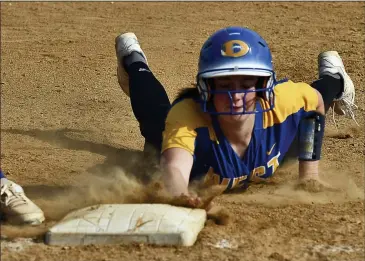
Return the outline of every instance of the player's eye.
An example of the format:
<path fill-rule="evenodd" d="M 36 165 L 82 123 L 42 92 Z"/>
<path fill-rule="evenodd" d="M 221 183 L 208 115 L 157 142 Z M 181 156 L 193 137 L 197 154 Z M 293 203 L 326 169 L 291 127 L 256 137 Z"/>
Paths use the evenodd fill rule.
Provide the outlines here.
<path fill-rule="evenodd" d="M 229 84 L 219 84 L 218 86 L 217 84 L 217 89 L 222 90 L 227 90 L 231 89 L 231 85 Z"/>
<path fill-rule="evenodd" d="M 243 83 L 245 84 L 241 84 L 240 87 L 242 89 L 249 89 L 255 86 L 251 85 L 253 84 L 247 83 Z"/>
<path fill-rule="evenodd" d="M 254 78 L 250 79 L 248 79 L 242 82 L 241 81 L 240 87 L 243 89 L 249 89 L 253 87 L 255 87 L 255 86 L 257 82 L 258 81 Z"/>

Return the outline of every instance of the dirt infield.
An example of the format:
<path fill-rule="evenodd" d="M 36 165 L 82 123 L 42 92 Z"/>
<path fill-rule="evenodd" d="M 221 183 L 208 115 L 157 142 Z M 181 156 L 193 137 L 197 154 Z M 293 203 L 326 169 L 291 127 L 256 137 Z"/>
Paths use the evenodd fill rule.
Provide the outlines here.
<path fill-rule="evenodd" d="M 2 225 L 1 258 L 6 261 L 21 260 L 102 260 L 106 261 L 119 260 L 272 260 L 276 261 L 301 260 L 364 260 L 364 125 L 365 95 L 364 91 L 365 65 L 364 59 L 365 3 L 347 3 L 225 2 L 221 3 L 137 2 L 64 2 L 33 3 L 1 2 L 1 166 L 9 178 L 23 185 L 28 195 L 45 210 L 48 220 L 45 225 L 32 229 Z M 203 41 L 216 29 L 229 25 L 247 26 L 259 32 L 267 41 L 272 50 L 275 67 L 279 78 L 287 77 L 295 81 L 311 82 L 317 75 L 316 59 L 319 52 L 330 49 L 338 50 L 356 87 L 357 118 L 361 128 L 355 127 L 351 120 L 337 116 L 339 131 L 335 130 L 333 122 L 328 116 L 321 169 L 324 179 L 340 187 L 342 191 L 311 193 L 293 190 L 297 172 L 296 165 L 281 169 L 269 184 L 251 186 L 246 193 L 221 195 L 215 201 L 217 205 L 224 206 L 230 217 L 228 224 L 220 226 L 208 220 L 196 243 L 192 248 L 114 245 L 110 246 L 52 247 L 44 245 L 39 238 L 46 228 L 76 204 L 82 205 L 92 202 L 122 202 L 130 200 L 126 194 L 130 188 L 137 189 L 139 185 L 127 179 L 117 166 L 127 167 L 130 173 L 136 170 L 143 142 L 128 99 L 119 88 L 116 76 L 116 60 L 114 52 L 114 37 L 121 32 L 132 31 L 136 33 L 148 58 L 152 70 L 165 87 L 172 101 L 180 88 L 190 86 L 195 78 L 198 54 Z"/>

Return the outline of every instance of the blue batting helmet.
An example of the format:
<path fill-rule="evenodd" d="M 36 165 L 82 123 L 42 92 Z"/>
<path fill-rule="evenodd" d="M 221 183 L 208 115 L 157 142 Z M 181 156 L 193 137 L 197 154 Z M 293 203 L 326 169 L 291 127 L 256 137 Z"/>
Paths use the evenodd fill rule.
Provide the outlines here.
<path fill-rule="evenodd" d="M 276 82 L 272 61 L 271 52 L 265 40 L 257 33 L 247 28 L 239 27 L 228 27 L 219 30 L 209 37 L 202 47 L 200 53 L 197 78 L 197 86 L 202 101 L 203 111 L 214 114 L 220 114 L 212 110 L 208 110 L 207 103 L 213 94 L 217 92 L 207 84 L 207 79 L 217 77 L 237 75 L 249 75 L 262 77 L 259 86 L 256 86 L 255 90 L 240 90 L 241 93 L 254 92 L 262 93 L 264 98 L 269 101 L 270 107 L 267 111 L 274 107 L 274 94 L 273 89 Z M 264 112 L 265 110 L 250 112 L 245 111 L 238 113 L 231 112 L 222 114 L 242 114 Z M 219 91 L 219 93 L 226 92 L 232 98 L 231 93 L 238 91 Z"/>

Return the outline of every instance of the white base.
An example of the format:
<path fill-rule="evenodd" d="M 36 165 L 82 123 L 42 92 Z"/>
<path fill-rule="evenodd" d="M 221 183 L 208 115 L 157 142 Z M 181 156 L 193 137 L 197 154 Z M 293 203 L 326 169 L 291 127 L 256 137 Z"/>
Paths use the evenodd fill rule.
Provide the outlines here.
<path fill-rule="evenodd" d="M 100 244 L 141 243 L 161 245 L 175 245 L 190 246 L 194 244 L 200 231 L 204 226 L 206 219 L 206 214 L 205 210 L 184 208 L 163 204 L 108 204 L 88 207 L 70 213 L 57 224 L 48 231 L 45 238 L 46 244 L 53 245 L 77 245 Z"/>

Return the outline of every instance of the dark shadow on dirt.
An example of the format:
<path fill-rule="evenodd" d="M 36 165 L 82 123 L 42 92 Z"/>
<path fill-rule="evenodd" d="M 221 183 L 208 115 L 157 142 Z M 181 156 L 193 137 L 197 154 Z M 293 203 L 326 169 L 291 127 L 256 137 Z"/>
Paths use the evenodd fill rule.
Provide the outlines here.
<path fill-rule="evenodd" d="M 92 141 L 82 140 L 82 133 L 88 133 L 89 131 L 66 128 L 61 129 L 52 130 L 47 130 L 33 129 L 29 130 L 11 129 L 3 129 L 2 132 L 14 134 L 25 135 L 47 142 L 52 145 L 71 150 L 80 150 L 87 151 L 105 156 L 106 157 L 104 162 L 93 166 L 85 171 L 91 175 L 96 176 L 107 175 L 108 173 L 112 173 L 115 167 L 120 167 L 127 173 L 133 173 L 133 176 L 146 184 L 149 180 L 148 173 L 157 169 L 156 153 L 145 153 L 141 151 L 133 150 L 123 147 L 118 148 L 107 144 L 96 143 Z M 32 185 L 31 185 L 23 187 L 28 196 L 32 198 L 47 197 L 57 197 L 57 195 L 64 194 L 73 187 L 69 186 Z M 71 137 L 72 134 L 76 135 L 81 138 L 78 138 Z"/>
<path fill-rule="evenodd" d="M 66 195 L 75 189 L 75 187 L 71 185 L 60 186 L 54 185 L 22 185 L 23 188 L 25 192 L 28 197 L 34 200 L 42 198 L 46 198 L 49 200 L 54 200 L 60 197 L 61 196 Z"/>

